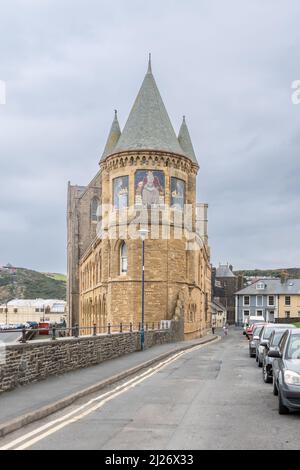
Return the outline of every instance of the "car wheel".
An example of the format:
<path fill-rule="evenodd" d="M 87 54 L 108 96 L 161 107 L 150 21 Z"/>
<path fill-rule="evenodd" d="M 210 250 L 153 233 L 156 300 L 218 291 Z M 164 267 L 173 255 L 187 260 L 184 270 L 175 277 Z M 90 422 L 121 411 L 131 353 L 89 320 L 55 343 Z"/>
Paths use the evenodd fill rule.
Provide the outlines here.
<path fill-rule="evenodd" d="M 279 393 L 278 410 L 279 414 L 281 415 L 285 415 L 289 413 L 289 409 L 283 404 L 281 394 Z"/>
<path fill-rule="evenodd" d="M 265 364 L 263 364 L 262 375 L 263 373 L 263 379 L 265 383 L 270 383 L 272 382 L 272 378 L 268 373 L 268 372 L 267 368 Z"/>
<path fill-rule="evenodd" d="M 273 395 L 277 396 L 278 395 L 278 391 L 275 380 L 274 375 L 273 378 Z"/>

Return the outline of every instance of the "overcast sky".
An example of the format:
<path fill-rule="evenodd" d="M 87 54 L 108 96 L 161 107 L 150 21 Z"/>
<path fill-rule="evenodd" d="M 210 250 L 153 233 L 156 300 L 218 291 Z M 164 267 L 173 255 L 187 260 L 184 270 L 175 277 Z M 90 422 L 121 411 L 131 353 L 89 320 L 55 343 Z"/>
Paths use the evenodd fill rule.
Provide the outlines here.
<path fill-rule="evenodd" d="M 198 200 L 209 203 L 209 232 L 213 263 L 229 261 L 237 268 L 300 267 L 300 105 L 293 105 L 291 99 L 291 83 L 300 78 L 300 2 L 296 0 L 162 0 L 2 0 L 0 8 L 0 80 L 5 80 L 7 87 L 7 104 L 0 106 L 0 222 L 0 265 L 7 262 L 20 266 L 46 271 L 66 272 L 66 192 L 68 179 L 74 184 L 87 184 L 97 171 L 99 161 L 113 116 L 114 107 L 118 109 L 120 123 L 123 127 L 146 71 L 148 51 L 152 52 L 153 72 L 176 132 L 185 113 L 200 167 L 197 183 Z"/>

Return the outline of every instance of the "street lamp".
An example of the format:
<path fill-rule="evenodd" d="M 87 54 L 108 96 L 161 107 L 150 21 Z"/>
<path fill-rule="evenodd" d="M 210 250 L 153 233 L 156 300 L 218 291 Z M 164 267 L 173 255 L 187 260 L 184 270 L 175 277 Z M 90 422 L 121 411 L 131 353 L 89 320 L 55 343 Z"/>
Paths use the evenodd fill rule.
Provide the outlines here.
<path fill-rule="evenodd" d="M 145 251 L 145 239 L 150 230 L 146 229 L 140 229 L 138 231 L 140 235 L 142 242 L 142 304 L 141 333 L 141 349 L 143 352 L 144 348 L 144 265 L 145 255 L 144 257 Z"/>

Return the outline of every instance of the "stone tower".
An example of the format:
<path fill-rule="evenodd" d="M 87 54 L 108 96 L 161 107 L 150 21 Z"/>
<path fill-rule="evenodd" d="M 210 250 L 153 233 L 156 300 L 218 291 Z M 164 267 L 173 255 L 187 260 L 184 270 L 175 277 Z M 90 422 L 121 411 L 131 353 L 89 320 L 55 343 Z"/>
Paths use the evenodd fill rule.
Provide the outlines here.
<path fill-rule="evenodd" d="M 100 162 L 100 171 L 87 187 L 69 186 L 68 193 L 68 295 L 70 322 L 79 322 L 84 327 L 95 323 L 100 330 L 109 322 L 113 324 L 137 324 L 141 318 L 141 242 L 137 230 L 142 227 L 148 229 L 149 233 L 145 243 L 145 323 L 183 317 L 185 337 L 198 337 L 210 326 L 211 270 L 207 231 L 207 204 L 196 204 L 196 178 L 199 167 L 184 116 L 177 138 L 153 76 L 149 57 L 148 69 L 124 128 L 121 133 L 116 112 Z"/>

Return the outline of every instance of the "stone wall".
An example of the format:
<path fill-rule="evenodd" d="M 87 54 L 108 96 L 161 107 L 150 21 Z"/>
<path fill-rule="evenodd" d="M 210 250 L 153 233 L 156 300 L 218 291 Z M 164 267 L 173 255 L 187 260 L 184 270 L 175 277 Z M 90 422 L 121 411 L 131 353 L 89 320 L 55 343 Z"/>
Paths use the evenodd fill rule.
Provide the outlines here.
<path fill-rule="evenodd" d="M 23 344 L 13 344 L 7 345 L 0 355 L 0 393 L 18 386 L 42 380 L 53 375 L 57 375 L 98 364 L 106 360 L 140 350 L 140 332 L 134 332 L 114 333 L 110 335 L 86 336 L 78 338 L 59 338 L 55 341 L 51 340 L 36 341 Z M 149 348 L 155 345 L 183 340 L 183 323 L 173 321 L 170 328 L 165 330 L 150 330 L 145 332 L 145 348 Z"/>
<path fill-rule="evenodd" d="M 288 318 L 275 318 L 275 323 L 291 324 L 298 323 L 299 323 L 300 318 L 298 317 L 292 317 Z"/>

